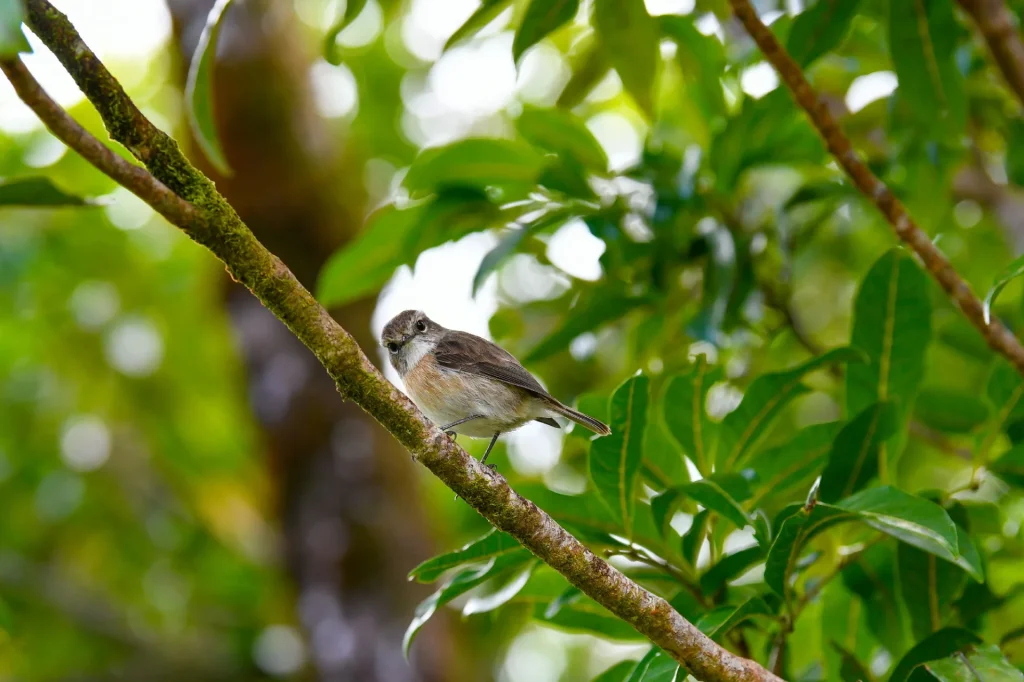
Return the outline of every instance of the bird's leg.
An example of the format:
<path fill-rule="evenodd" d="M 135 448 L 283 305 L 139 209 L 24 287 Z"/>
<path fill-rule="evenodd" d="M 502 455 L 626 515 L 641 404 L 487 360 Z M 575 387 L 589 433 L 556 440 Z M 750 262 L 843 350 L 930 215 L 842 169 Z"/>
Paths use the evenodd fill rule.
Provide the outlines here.
<path fill-rule="evenodd" d="M 495 432 L 481 460 L 481 464 L 486 464 L 486 460 L 494 446 L 501 432 Z M 496 465 L 491 464 L 490 466 L 491 470 L 496 469 Z"/>
<path fill-rule="evenodd" d="M 440 429 L 455 441 L 456 436 L 455 432 L 449 430 L 454 427 L 475 419 L 479 418 L 483 415 L 478 415 L 474 414 L 443 426 Z"/>

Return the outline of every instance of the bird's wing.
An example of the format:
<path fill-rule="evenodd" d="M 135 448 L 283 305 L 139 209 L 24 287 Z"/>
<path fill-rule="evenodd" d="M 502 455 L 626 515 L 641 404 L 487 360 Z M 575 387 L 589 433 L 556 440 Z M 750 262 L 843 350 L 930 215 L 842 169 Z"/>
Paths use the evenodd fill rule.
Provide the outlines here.
<path fill-rule="evenodd" d="M 449 331 L 439 341 L 434 352 L 438 365 L 452 370 L 489 377 L 510 385 L 521 388 L 539 397 L 548 399 L 552 398 L 535 378 L 509 353 L 495 344 L 480 337 L 462 331 Z"/>

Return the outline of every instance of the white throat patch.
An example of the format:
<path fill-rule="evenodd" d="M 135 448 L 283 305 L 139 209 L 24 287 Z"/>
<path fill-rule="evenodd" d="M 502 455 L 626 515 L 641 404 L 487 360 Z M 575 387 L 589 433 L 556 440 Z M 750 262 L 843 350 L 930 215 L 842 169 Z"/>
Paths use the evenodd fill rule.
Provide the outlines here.
<path fill-rule="evenodd" d="M 401 352 L 406 372 L 410 371 L 418 365 L 425 355 L 432 351 L 436 345 L 420 337 L 409 340 Z"/>

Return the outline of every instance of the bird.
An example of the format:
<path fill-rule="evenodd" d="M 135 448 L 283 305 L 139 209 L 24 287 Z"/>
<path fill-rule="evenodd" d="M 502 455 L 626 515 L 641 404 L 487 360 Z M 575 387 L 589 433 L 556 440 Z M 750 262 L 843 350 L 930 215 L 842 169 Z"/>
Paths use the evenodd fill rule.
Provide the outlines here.
<path fill-rule="evenodd" d="M 560 429 L 555 417 L 564 417 L 601 436 L 612 434 L 610 428 L 600 421 L 565 405 L 550 395 L 533 375 L 511 354 L 492 342 L 470 333 L 445 328 L 418 310 L 406 310 L 392 317 L 381 333 L 381 344 L 388 352 L 390 363 L 402 379 L 408 395 L 422 412 L 453 439 L 458 434 L 476 438 L 491 438 L 481 461 L 484 465 L 500 434 L 516 430 L 532 420 Z"/>

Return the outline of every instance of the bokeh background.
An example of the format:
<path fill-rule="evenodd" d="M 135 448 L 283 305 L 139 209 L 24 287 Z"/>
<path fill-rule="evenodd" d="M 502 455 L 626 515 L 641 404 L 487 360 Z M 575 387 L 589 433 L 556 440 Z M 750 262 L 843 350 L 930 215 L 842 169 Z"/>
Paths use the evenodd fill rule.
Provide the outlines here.
<path fill-rule="evenodd" d="M 527 616 L 441 612 L 424 628 L 407 663 L 400 644 L 416 605 L 432 590 L 405 577 L 418 562 L 479 535 L 486 526 L 362 413 L 342 401 L 312 356 L 204 251 L 58 143 L 0 81 L 0 178 L 43 174 L 68 191 L 97 199 L 94 207 L 44 210 L 0 207 L 0 679 L 246 680 L 272 678 L 325 680 L 575 682 L 646 649 L 531 623 Z M 605 394 L 635 370 L 670 373 L 701 352 L 727 367 L 729 380 L 715 388 L 711 410 L 720 415 L 735 406 L 747 377 L 847 341 L 856 283 L 894 240 L 873 208 L 839 191 L 797 197 L 799 188 L 834 177 L 811 131 L 794 110 L 774 120 L 757 104 L 787 102 L 775 76 L 716 1 L 646 0 L 650 15 L 682 15 L 728 50 L 717 106 L 675 66 L 675 45 L 664 43 L 658 120 L 643 115 L 614 72 L 601 71 L 573 108 L 607 154 L 611 189 L 637 218 L 614 236 L 576 219 L 556 225 L 474 288 L 474 276 L 501 233 L 481 230 L 428 250 L 395 271 L 382 288 L 332 310 L 375 360 L 385 361 L 374 339 L 393 313 L 418 307 L 443 324 L 488 336 L 520 354 L 565 325 L 582 301 L 628 295 L 630 306 L 568 334 L 560 348 L 530 366 L 561 399 Z M 576 21 L 512 62 L 512 31 L 524 2 L 501 12 L 473 38 L 444 50 L 453 32 L 480 7 L 477 0 L 372 0 L 337 40 L 340 66 L 323 59 L 323 38 L 342 11 L 344 0 L 239 0 L 227 11 L 217 51 L 214 98 L 219 134 L 233 175 L 219 175 L 195 146 L 183 112 L 185 75 L 212 0 L 55 0 L 148 116 L 182 143 L 261 240 L 312 289 L 331 255 L 358 234 L 371 210 L 390 199 L 418 150 L 470 136 L 508 137 L 523 107 L 553 107 L 585 64 L 587 2 Z M 958 135 L 926 135 L 903 110 L 885 43 L 884 2 L 867 2 L 840 50 L 815 64 L 814 81 L 912 211 L 979 291 L 1024 244 L 1024 210 L 1014 179 L 1012 103 L 964 27 L 958 54 L 968 87 L 968 124 Z M 923 390 L 921 429 L 909 444 L 898 475 L 917 486 L 952 489 L 969 482 L 972 471 L 956 451 L 985 417 L 968 398 L 984 394 L 985 352 L 951 307 L 937 295 L 935 363 Z M 585 442 L 536 423 L 502 440 L 494 459 L 515 484 L 538 483 L 567 494 L 585 486 Z M 103 132 L 97 116 L 53 57 L 35 39 L 26 63 L 51 94 L 92 131 Z M 650 265 L 648 247 L 665 211 L 709 245 L 702 253 L 681 247 Z M 786 417 L 795 426 L 837 417 L 825 377 Z M 1002 495 L 992 543 L 1017 543 L 1024 511 L 1021 498 Z M 756 2 L 766 21 L 789 22 L 805 2 Z M 711 168 L 715 197 L 688 213 L 694 179 Z M 1019 287 L 1013 283 L 1002 296 L 1006 319 L 1020 322 Z M 657 175 L 664 150 L 678 150 L 685 174 Z M 729 547 L 752 543 L 751 535 L 736 532 Z M 1010 602 L 1002 630 L 1015 624 Z M 1003 586 L 1021 578 L 1007 567 Z"/>

